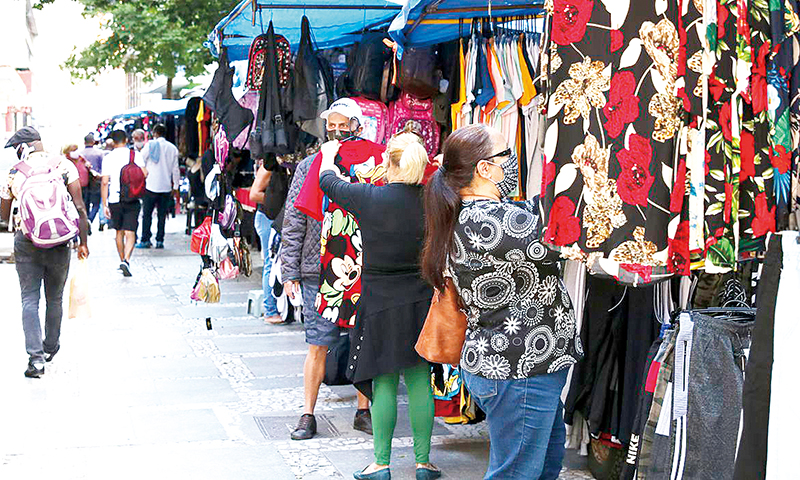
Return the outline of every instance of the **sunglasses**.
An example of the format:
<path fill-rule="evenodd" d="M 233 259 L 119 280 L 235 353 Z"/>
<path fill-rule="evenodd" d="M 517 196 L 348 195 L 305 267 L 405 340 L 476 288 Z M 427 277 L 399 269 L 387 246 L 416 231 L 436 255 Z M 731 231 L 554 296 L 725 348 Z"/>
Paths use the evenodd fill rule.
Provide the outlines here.
<path fill-rule="evenodd" d="M 489 161 L 497 157 L 506 157 L 511 155 L 512 154 L 512 150 L 513 149 L 509 148 L 496 154 L 482 159 L 480 160 L 484 160 Z"/>

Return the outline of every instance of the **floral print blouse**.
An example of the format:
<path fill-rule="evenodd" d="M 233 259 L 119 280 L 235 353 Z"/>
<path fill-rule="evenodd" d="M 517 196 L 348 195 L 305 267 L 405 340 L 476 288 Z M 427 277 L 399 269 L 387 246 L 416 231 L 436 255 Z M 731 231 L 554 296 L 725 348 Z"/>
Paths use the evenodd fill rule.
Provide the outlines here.
<path fill-rule="evenodd" d="M 558 371 L 576 363 L 583 354 L 571 300 L 561 277 L 558 256 L 539 242 L 540 222 L 536 200 L 529 202 L 500 202 L 485 200 L 463 202 L 455 230 L 455 256 L 450 260 L 453 277 L 468 314 L 467 336 L 462 352 L 461 367 L 468 372 L 489 379 L 519 379 Z"/>
<path fill-rule="evenodd" d="M 790 213 L 800 207 L 800 94 L 800 4 L 795 0 L 647 0 L 640 2 L 581 0 L 547 0 L 550 42 L 543 51 L 543 77 L 549 82 L 543 187 L 543 202 L 547 215 L 544 241 L 573 258 L 585 261 L 595 272 L 611 275 L 623 283 L 651 283 L 672 274 L 688 275 L 692 268 L 720 273 L 764 250 L 767 233 L 790 226 Z"/>

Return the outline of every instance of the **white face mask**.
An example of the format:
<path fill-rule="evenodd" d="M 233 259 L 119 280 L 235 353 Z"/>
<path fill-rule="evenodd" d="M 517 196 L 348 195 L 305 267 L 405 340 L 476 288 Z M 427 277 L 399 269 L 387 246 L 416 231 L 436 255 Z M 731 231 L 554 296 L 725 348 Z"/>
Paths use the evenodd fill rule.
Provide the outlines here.
<path fill-rule="evenodd" d="M 137 150 L 141 150 L 145 144 L 145 142 L 134 142 L 134 146 Z"/>

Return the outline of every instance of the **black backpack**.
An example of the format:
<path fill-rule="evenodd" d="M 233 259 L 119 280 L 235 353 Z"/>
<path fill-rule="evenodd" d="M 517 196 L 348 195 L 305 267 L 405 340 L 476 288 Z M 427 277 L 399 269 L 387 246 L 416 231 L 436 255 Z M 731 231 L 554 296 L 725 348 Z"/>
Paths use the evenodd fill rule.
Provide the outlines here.
<path fill-rule="evenodd" d="M 351 55 L 351 66 L 345 74 L 346 89 L 356 94 L 374 100 L 381 100 L 382 88 L 384 77 L 384 71 L 387 65 L 392 60 L 393 50 L 383 42 L 390 38 L 386 32 L 368 32 L 363 34 L 361 41 L 357 44 Z"/>
<path fill-rule="evenodd" d="M 439 93 L 439 84 L 442 76 L 441 71 L 438 65 L 437 54 L 433 47 L 423 47 L 421 48 L 411 47 L 405 49 L 400 65 L 398 76 L 398 81 L 399 85 L 402 90 L 422 99 L 427 99 Z"/>

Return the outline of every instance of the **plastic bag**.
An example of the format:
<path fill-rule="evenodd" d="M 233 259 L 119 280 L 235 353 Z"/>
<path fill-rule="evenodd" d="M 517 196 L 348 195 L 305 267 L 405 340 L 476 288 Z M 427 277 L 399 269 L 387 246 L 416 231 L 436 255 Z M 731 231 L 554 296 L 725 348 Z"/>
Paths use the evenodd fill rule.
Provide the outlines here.
<path fill-rule="evenodd" d="M 219 224 L 212 224 L 210 231 L 210 244 L 207 255 L 211 257 L 212 262 L 217 266 L 226 257 L 229 247 L 228 241 L 222 233 Z"/>
<path fill-rule="evenodd" d="M 218 280 L 211 271 L 210 269 L 204 267 L 191 293 L 191 300 L 200 301 L 207 303 L 218 303 L 220 300 L 220 292 Z"/>
<path fill-rule="evenodd" d="M 89 299 L 89 281 L 87 261 L 83 259 L 80 260 L 75 273 L 70 282 L 70 290 L 69 301 L 68 318 L 72 319 L 77 318 L 91 318 L 91 311 Z"/>

